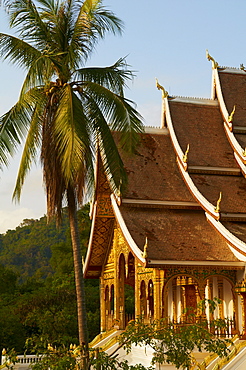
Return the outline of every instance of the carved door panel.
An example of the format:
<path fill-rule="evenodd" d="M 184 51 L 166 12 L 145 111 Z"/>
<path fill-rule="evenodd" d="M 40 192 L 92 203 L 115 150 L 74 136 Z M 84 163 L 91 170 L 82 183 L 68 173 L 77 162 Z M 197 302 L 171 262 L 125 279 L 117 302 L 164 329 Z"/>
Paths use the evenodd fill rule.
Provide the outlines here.
<path fill-rule="evenodd" d="M 196 289 L 194 285 L 186 285 L 185 288 L 186 313 L 186 319 L 190 322 L 196 321 L 195 320 L 195 316 L 193 316 L 196 312 L 197 304 Z"/>

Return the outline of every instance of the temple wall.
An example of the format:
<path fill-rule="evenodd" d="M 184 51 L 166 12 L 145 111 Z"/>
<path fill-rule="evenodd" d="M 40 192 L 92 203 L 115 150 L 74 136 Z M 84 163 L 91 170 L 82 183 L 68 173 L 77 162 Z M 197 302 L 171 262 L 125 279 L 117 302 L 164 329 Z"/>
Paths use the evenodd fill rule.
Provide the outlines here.
<path fill-rule="evenodd" d="M 188 318 L 189 314 L 189 310 L 194 310 L 198 316 L 202 314 L 196 310 L 197 304 L 201 299 L 212 300 L 216 297 L 220 300 L 212 316 L 208 308 L 204 311 L 208 320 L 215 318 L 227 318 L 232 321 L 236 320 L 239 331 L 243 329 L 243 320 L 242 300 L 240 296 L 234 292 L 234 284 L 232 280 L 236 280 L 235 271 L 229 271 L 222 270 L 227 276 L 220 275 L 220 270 L 213 270 L 211 276 L 208 270 L 197 270 L 193 268 L 180 269 L 184 273 L 180 276 L 173 273 L 179 269 L 167 269 L 147 268 L 140 265 L 131 252 L 118 225 L 115 225 L 113 240 L 101 276 L 101 331 L 107 331 L 114 327 L 118 329 L 124 329 L 128 321 L 134 318 L 141 317 L 148 322 L 155 319 L 166 317 L 176 322 L 185 322 Z M 131 287 L 132 293 L 135 297 L 135 311 L 130 316 L 125 307 L 125 290 L 127 286 Z M 236 273 L 241 276 L 243 273 Z M 230 329 L 231 332 L 235 329 Z"/>

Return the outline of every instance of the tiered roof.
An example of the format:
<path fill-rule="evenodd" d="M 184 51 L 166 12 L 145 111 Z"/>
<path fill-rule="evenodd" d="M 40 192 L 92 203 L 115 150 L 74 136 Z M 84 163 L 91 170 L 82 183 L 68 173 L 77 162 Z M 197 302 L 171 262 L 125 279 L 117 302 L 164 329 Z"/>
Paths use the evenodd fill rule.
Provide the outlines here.
<path fill-rule="evenodd" d="M 233 268 L 242 268 L 246 263 L 246 151 L 246 72 L 241 69 L 219 68 L 212 58 L 213 74 L 213 99 L 194 99 L 170 97 L 160 85 L 157 87 L 163 90 L 164 109 L 163 118 L 164 126 L 159 129 L 151 129 L 140 135 L 140 143 L 135 155 L 131 157 L 121 154 L 128 176 L 128 187 L 126 193 L 119 199 L 112 194 L 108 197 L 111 207 L 111 231 L 107 234 L 113 235 L 113 222 L 117 222 L 132 252 L 142 265 L 146 266 L 167 267 L 171 265 L 213 266 L 227 266 Z M 85 276 L 92 277 L 95 270 L 91 256 L 97 248 L 95 243 L 97 231 L 95 226 L 98 219 L 97 212 L 94 207 L 94 219 L 89 251 L 85 266 Z M 102 252 L 99 275 L 111 244 L 109 237 Z M 147 253 L 143 250 L 147 239 Z M 97 192 L 97 203 L 101 195 Z"/>

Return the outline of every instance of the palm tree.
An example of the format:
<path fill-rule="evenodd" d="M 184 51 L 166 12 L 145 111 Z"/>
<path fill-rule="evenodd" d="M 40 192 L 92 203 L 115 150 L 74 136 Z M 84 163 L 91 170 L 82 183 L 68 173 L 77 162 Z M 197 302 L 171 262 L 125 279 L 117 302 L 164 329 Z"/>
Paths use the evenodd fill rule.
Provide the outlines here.
<path fill-rule="evenodd" d="M 24 142 L 24 146 L 13 197 L 19 201 L 24 182 L 33 162 L 40 156 L 47 197 L 47 218 L 56 216 L 59 222 L 61 218 L 62 207 L 66 200 L 68 207 L 73 251 L 78 314 L 79 341 L 81 346 L 88 346 L 85 303 L 79 238 L 76 214 L 77 204 L 82 202 L 84 194 L 91 188 L 93 181 L 93 162 L 96 147 L 101 156 L 104 168 L 114 192 L 127 180 L 122 163 L 111 131 L 120 131 L 121 146 L 128 151 L 136 145 L 137 133 L 142 131 L 141 117 L 131 102 L 124 97 L 124 88 L 127 81 L 133 77 L 124 59 L 119 59 L 114 65 L 104 68 L 90 68 L 85 66 L 98 41 L 104 37 L 107 32 L 121 33 L 122 23 L 112 12 L 104 8 L 101 0 L 67 0 L 63 2 L 58 0 L 18 0 L 5 3 L 10 22 L 10 27 L 14 28 L 18 37 L 0 33 L 0 56 L 23 68 L 27 71 L 18 102 L 5 114 L 0 119 L 0 163 L 6 164 L 19 145 Z"/>

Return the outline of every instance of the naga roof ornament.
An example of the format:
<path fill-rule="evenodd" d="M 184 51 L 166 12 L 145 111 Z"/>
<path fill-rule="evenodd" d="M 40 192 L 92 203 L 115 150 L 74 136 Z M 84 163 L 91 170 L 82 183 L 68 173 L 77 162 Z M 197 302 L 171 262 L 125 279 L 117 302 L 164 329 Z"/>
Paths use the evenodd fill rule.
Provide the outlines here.
<path fill-rule="evenodd" d="M 217 202 L 215 209 L 215 212 L 220 213 L 220 205 L 222 198 L 222 193 L 221 191 L 218 199 Z"/>
<path fill-rule="evenodd" d="M 162 90 L 162 98 L 164 98 L 168 97 L 168 93 L 164 88 L 162 85 L 160 85 L 156 77 L 156 86 L 158 90 Z"/>
<path fill-rule="evenodd" d="M 148 239 L 146 236 L 146 239 L 143 252 L 142 254 L 143 258 L 147 259 L 148 255 L 147 251 L 148 247 Z"/>
<path fill-rule="evenodd" d="M 206 56 L 209 61 L 212 61 L 212 67 L 213 69 L 217 69 L 218 68 L 218 64 L 213 57 L 209 54 L 208 50 L 206 50 Z"/>
<path fill-rule="evenodd" d="M 187 148 L 184 155 L 183 156 L 183 162 L 186 163 L 187 163 L 189 150 L 190 147 L 188 143 Z"/>
<path fill-rule="evenodd" d="M 235 112 L 236 107 L 235 104 L 231 113 L 228 117 L 228 122 L 231 123 L 233 122 L 233 119 Z"/>
<path fill-rule="evenodd" d="M 246 72 L 246 69 L 243 63 L 241 64 L 240 65 L 240 69 Z"/>

